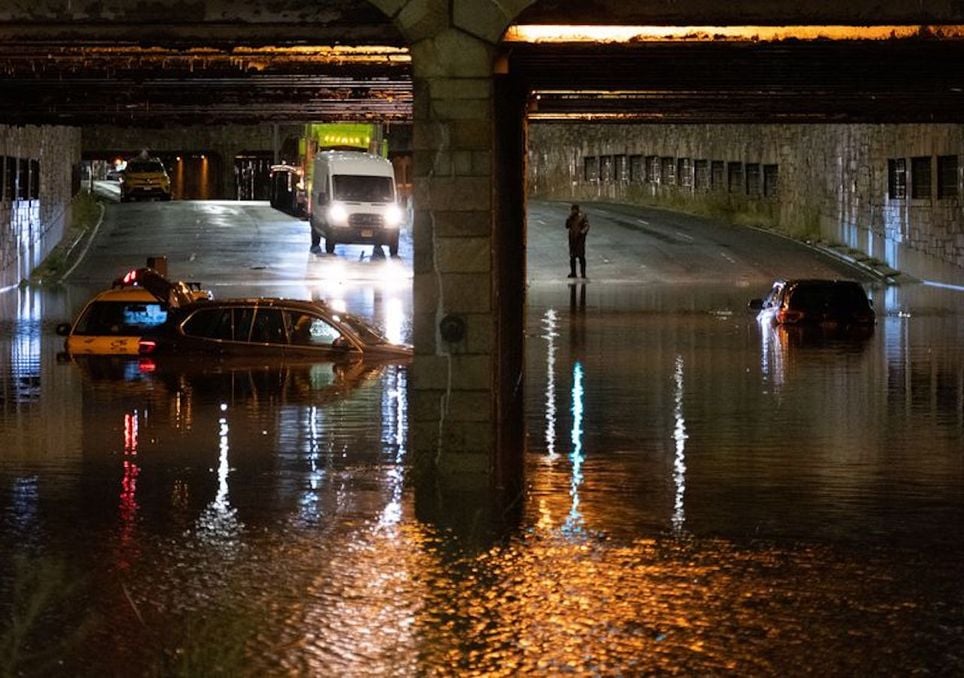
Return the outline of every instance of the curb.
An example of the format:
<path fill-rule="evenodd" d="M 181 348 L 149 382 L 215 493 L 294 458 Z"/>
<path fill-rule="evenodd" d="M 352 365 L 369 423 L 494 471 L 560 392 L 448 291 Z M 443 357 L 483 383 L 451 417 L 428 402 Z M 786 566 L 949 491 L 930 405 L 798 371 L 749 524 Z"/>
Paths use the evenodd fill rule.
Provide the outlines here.
<path fill-rule="evenodd" d="M 87 253 L 92 243 L 96 238 L 98 231 L 101 226 L 106 212 L 106 208 L 102 203 L 98 202 L 100 213 L 98 220 L 88 235 L 86 243 L 77 258 L 67 271 L 58 279 L 58 283 L 64 282 L 67 278 L 83 260 Z"/>
<path fill-rule="evenodd" d="M 819 241 L 801 240 L 774 230 L 752 226 L 745 226 L 747 228 L 795 242 L 812 250 L 846 263 L 877 279 L 889 285 L 896 285 L 920 282 L 917 278 L 896 270 L 864 253 L 842 245 L 832 245 Z"/>
<path fill-rule="evenodd" d="M 921 282 L 915 278 L 890 267 L 890 266 L 863 253 L 845 246 L 835 246 L 822 243 L 812 243 L 806 242 L 807 246 L 851 265 L 870 275 L 878 278 L 889 285 L 898 285 L 906 283 Z"/>

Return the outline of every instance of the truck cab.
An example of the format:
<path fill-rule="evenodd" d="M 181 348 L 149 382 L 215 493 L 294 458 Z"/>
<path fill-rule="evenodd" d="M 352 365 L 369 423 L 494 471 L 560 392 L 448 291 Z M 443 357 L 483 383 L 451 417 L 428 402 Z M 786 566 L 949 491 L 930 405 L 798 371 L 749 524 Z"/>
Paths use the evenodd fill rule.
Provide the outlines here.
<path fill-rule="evenodd" d="M 374 154 L 354 151 L 325 151 L 317 155 L 314 161 L 311 194 L 311 248 L 313 253 L 320 253 L 320 240 L 324 237 L 326 253 L 333 253 L 337 244 L 371 244 L 379 246 L 387 245 L 391 256 L 398 255 L 399 233 L 403 219 L 403 213 L 397 202 L 394 169 L 390 161 Z"/>

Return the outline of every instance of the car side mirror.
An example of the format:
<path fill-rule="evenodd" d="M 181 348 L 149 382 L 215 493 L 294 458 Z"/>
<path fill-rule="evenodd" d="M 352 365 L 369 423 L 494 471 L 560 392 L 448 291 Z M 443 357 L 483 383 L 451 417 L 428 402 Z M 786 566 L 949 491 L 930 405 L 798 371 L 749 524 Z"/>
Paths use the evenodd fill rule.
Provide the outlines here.
<path fill-rule="evenodd" d="M 755 299 L 751 299 L 748 304 L 748 310 L 753 311 L 758 311 L 762 310 L 763 306 L 763 299 L 757 298 Z"/>
<path fill-rule="evenodd" d="M 71 331 L 71 325 L 68 323 L 61 323 L 56 326 L 56 333 L 61 336 L 68 336 Z"/>

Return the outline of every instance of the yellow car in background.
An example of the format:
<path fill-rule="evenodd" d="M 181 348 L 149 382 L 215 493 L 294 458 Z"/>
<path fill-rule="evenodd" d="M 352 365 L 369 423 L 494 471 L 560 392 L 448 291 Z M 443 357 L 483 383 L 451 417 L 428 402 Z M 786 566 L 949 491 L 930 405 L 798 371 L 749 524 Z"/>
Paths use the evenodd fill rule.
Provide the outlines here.
<path fill-rule="evenodd" d="M 172 198 L 170 178 L 162 162 L 157 158 L 143 158 L 139 157 L 128 161 L 121 178 L 121 201 L 126 202 L 137 199 L 148 198 L 156 198 L 166 201 Z"/>

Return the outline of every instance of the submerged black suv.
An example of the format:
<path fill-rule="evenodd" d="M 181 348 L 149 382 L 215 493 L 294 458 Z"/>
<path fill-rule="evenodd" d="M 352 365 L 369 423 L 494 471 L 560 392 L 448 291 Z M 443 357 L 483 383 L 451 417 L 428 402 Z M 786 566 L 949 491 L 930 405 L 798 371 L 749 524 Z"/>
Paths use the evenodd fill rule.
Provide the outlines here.
<path fill-rule="evenodd" d="M 873 326 L 876 321 L 874 309 L 863 287 L 854 280 L 798 279 L 798 280 L 776 280 L 766 298 L 750 300 L 749 309 L 759 311 L 760 320 L 783 326 L 813 324 L 844 326 Z"/>

